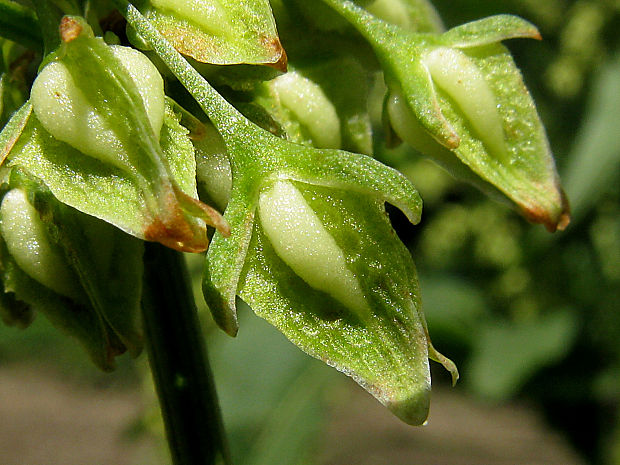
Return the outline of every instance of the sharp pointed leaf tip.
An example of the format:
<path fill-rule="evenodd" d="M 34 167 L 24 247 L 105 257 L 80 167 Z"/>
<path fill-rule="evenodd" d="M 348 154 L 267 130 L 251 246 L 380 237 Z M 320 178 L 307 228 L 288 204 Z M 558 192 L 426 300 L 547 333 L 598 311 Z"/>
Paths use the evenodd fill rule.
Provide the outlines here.
<path fill-rule="evenodd" d="M 427 388 L 421 389 L 402 399 L 388 401 L 386 405 L 389 410 L 400 419 L 406 423 L 414 426 L 423 425 L 427 420 L 430 407 L 430 383 Z"/>
<path fill-rule="evenodd" d="M 521 209 L 521 214 L 529 221 L 533 223 L 543 224 L 548 231 L 552 233 L 558 231 L 562 231 L 566 229 L 571 222 L 570 205 L 568 199 L 563 190 L 560 187 L 561 205 L 559 212 L 554 212 L 541 206 L 536 206 L 532 207 L 524 206 Z"/>

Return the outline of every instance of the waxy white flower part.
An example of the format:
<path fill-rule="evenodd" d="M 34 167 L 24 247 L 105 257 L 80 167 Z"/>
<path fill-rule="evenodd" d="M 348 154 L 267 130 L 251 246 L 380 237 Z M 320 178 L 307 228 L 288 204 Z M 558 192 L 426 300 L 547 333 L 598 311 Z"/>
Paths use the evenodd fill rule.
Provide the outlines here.
<path fill-rule="evenodd" d="M 261 194 L 259 202 L 259 214 L 262 227 L 278 255 L 298 275 L 312 287 L 325 292 L 362 317 L 366 317 L 370 310 L 355 274 L 348 268 L 344 253 L 323 225 L 318 217 L 292 183 L 285 181 L 279 181 Z"/>
<path fill-rule="evenodd" d="M 28 200 L 25 192 L 20 189 L 12 189 L 4 197 L 0 206 L 0 231 L 9 252 L 23 271 L 43 285 L 64 296 L 75 299 L 79 296 L 77 277 L 69 267 L 59 248 L 50 242 L 45 226 L 40 219 L 38 213 Z"/>

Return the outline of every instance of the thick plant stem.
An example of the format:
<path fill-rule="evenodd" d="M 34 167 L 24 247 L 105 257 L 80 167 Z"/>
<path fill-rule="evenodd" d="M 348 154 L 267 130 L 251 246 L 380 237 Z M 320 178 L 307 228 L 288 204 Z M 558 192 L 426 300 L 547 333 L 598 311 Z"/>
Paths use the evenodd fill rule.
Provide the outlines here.
<path fill-rule="evenodd" d="M 184 260 L 181 254 L 156 243 L 146 243 L 144 291 L 142 307 L 147 349 L 152 373 L 159 399 L 172 459 L 175 465 L 231 464 L 225 437 L 224 430 L 212 375 Z"/>

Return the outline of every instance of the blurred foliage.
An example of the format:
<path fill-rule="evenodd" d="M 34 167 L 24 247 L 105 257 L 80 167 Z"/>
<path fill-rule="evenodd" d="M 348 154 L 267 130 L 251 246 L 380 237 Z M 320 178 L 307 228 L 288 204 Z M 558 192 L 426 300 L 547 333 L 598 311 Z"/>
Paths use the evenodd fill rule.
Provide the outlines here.
<path fill-rule="evenodd" d="M 425 310 L 434 345 L 455 360 L 461 369 L 462 381 L 458 388 L 495 403 L 521 397 L 542 407 L 550 423 L 563 432 L 590 463 L 610 465 L 620 463 L 620 145 L 620 34 L 620 1 L 616 0 L 438 0 L 434 2 L 448 27 L 497 13 L 514 13 L 539 25 L 544 41 L 514 41 L 508 44 L 533 94 L 546 127 L 574 214 L 573 221 L 566 231 L 552 235 L 526 224 L 516 213 L 483 197 L 476 190 L 453 180 L 447 174 L 405 148 L 374 147 L 376 155 L 410 176 L 425 200 L 422 225 L 412 228 L 397 211 L 391 212 L 395 226 L 412 251 L 420 275 Z M 301 353 L 266 323 L 244 312 L 239 338 L 230 340 L 207 325 L 210 351 L 235 462 L 254 465 L 272 463 L 311 464 L 317 436 L 326 417 L 321 407 L 339 376 Z M 58 337 L 41 317 L 27 333 L 0 325 L 0 363 L 39 358 L 52 349 L 57 363 L 94 377 L 98 376 L 72 342 Z M 198 276 L 200 258 L 190 263 Z M 448 382 L 447 375 L 433 381 Z M 382 130 L 375 114 L 376 131 Z"/>

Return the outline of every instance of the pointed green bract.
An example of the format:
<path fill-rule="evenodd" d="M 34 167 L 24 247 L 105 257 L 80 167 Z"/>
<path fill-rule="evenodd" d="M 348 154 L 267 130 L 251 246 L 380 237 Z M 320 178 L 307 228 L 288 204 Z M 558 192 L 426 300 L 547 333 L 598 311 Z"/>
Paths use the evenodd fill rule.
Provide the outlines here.
<path fill-rule="evenodd" d="M 145 14 L 165 38 L 171 42 L 180 53 L 191 57 L 202 63 L 225 64 L 267 64 L 282 70 L 286 69 L 286 55 L 280 42 L 268 0 L 201 0 L 197 1 L 177 0 L 151 0 L 145 10 Z"/>

